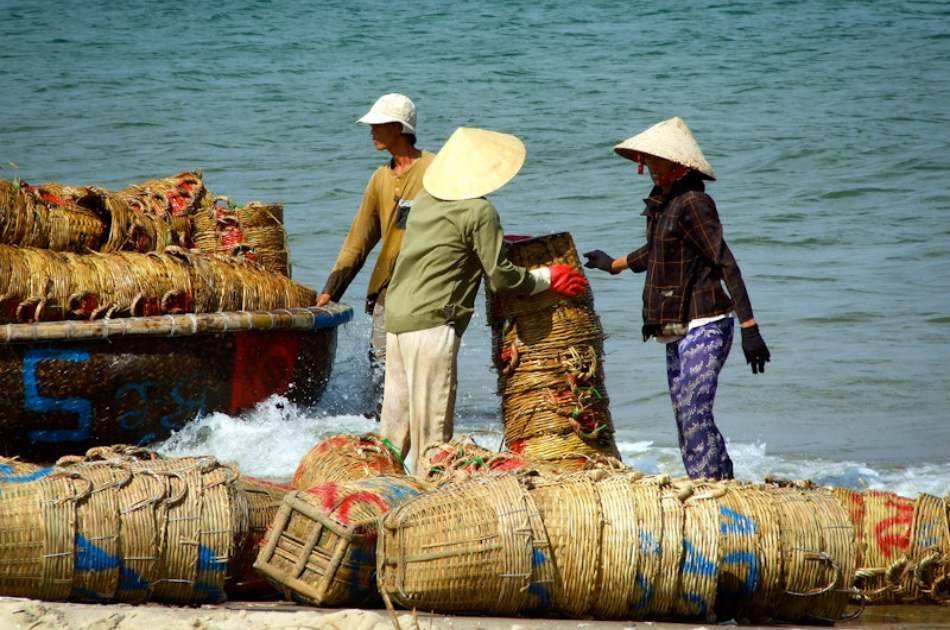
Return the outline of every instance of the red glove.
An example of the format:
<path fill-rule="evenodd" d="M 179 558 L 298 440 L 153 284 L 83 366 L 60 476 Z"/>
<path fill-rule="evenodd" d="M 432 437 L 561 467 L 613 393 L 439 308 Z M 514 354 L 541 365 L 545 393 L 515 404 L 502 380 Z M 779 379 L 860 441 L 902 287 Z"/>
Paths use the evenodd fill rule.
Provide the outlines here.
<path fill-rule="evenodd" d="M 583 292 L 588 286 L 587 280 L 581 272 L 566 264 L 556 264 L 550 266 L 550 290 L 559 294 L 569 297 L 575 297 Z"/>

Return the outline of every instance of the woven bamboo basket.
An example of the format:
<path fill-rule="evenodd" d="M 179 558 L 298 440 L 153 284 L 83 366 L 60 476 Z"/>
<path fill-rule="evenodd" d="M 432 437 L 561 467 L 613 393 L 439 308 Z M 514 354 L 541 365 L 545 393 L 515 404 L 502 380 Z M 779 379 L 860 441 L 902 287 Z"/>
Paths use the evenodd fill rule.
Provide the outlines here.
<path fill-rule="evenodd" d="M 425 463 L 425 480 L 437 487 L 449 483 L 459 483 L 477 475 L 505 473 L 523 470 L 528 466 L 527 461 L 519 455 L 508 452 L 495 452 L 478 445 L 471 436 L 465 435 L 446 443 L 433 445 L 423 454 L 421 461 Z"/>
<path fill-rule="evenodd" d="M 601 560 L 602 548 L 601 533 L 604 521 L 599 495 L 592 479 L 587 475 L 581 475 L 554 480 L 535 480 L 530 487 L 531 497 L 537 506 L 551 546 L 551 553 L 557 576 L 551 595 L 553 608 L 575 618 L 586 616 L 593 605 L 595 596 L 601 589 Z"/>
<path fill-rule="evenodd" d="M 205 257 L 189 253 L 179 248 L 170 248 L 163 254 L 121 252 L 110 254 L 92 253 L 85 255 L 0 245 L 0 320 L 4 322 L 24 322 L 205 312 L 272 310 L 313 305 L 316 295 L 313 290 L 294 283 L 284 276 L 272 273 L 249 261 L 223 257 Z"/>
<path fill-rule="evenodd" d="M 855 537 L 860 541 L 859 568 L 856 584 L 869 603 L 896 603 L 899 599 L 900 579 L 906 560 L 911 554 L 915 504 L 913 500 L 893 493 L 875 490 L 867 490 L 849 497 L 853 505 L 849 513 L 859 512 L 861 521 L 852 520 L 855 527 L 862 531 Z"/>
<path fill-rule="evenodd" d="M 395 450 L 376 434 L 368 433 L 363 435 L 345 434 L 331 436 L 314 445 L 300 461 L 290 484 L 295 488 L 304 490 L 316 484 L 331 481 L 351 481 L 380 476 L 405 476 L 404 466 Z"/>
<path fill-rule="evenodd" d="M 477 477 L 464 483 L 449 485 L 418 497 L 390 512 L 383 518 L 377 550 L 377 579 L 384 598 L 406 608 L 452 612 L 471 612 L 490 615 L 510 615 L 526 609 L 543 609 L 552 594 L 548 591 L 550 576 L 544 541 L 536 541 L 532 526 L 539 526 L 533 501 L 515 476 Z"/>
<path fill-rule="evenodd" d="M 726 491 L 717 499 L 719 512 L 719 540 L 718 581 L 716 602 L 718 617 L 724 619 L 759 618 L 769 616 L 774 601 L 778 602 L 784 578 L 780 542 L 780 518 L 774 493 L 753 485 L 725 482 L 717 485 Z"/>
<path fill-rule="evenodd" d="M 254 259 L 267 270 L 290 277 L 291 272 L 287 234 L 283 224 L 283 206 L 278 204 L 265 204 L 258 202 L 251 202 L 245 206 L 236 210 L 245 242 L 253 248 Z"/>
<path fill-rule="evenodd" d="M 640 557 L 639 524 L 637 518 L 637 502 L 631 484 L 639 477 L 637 473 L 609 475 L 595 483 L 604 522 L 601 533 L 600 586 L 594 593 L 591 614 L 598 619 L 626 619 L 635 597 L 637 571 Z"/>
<path fill-rule="evenodd" d="M 833 622 L 843 618 L 850 599 L 856 559 L 853 527 L 847 512 L 831 492 L 822 489 L 804 490 L 793 488 L 779 488 L 774 490 L 781 519 L 781 547 L 785 578 L 782 595 L 772 612 L 772 616 L 789 621 L 816 621 Z"/>
<path fill-rule="evenodd" d="M 665 491 L 669 484 L 669 478 L 651 477 L 631 486 L 634 496 L 635 516 L 638 527 L 637 545 L 638 557 L 629 614 L 631 619 L 645 619 L 651 615 L 657 580 L 660 576 L 664 520 L 661 508 L 661 492 Z"/>
<path fill-rule="evenodd" d="M 168 236 L 171 244 L 183 247 L 191 247 L 193 243 L 191 217 L 204 203 L 207 194 L 200 171 L 180 173 L 171 177 L 155 179 L 130 186 L 115 194 L 121 198 L 140 215 L 160 218 L 169 225 Z"/>
<path fill-rule="evenodd" d="M 285 497 L 254 566 L 290 598 L 322 606 L 358 605 L 379 601 L 374 576 L 376 561 L 375 551 L 378 519 L 395 507 L 427 490 L 428 486 L 410 477 L 380 477 L 343 482 L 326 482 L 312 487 L 304 492 L 293 492 Z"/>
<path fill-rule="evenodd" d="M 236 512 L 235 521 L 239 529 L 235 537 L 235 552 L 229 563 L 226 590 L 228 597 L 232 599 L 262 599 L 277 596 L 277 592 L 266 578 L 252 568 L 265 540 L 268 529 L 275 518 L 285 496 L 294 489 L 291 485 L 268 482 L 264 480 L 242 475 L 239 479 L 234 499 Z"/>
<path fill-rule="evenodd" d="M 233 467 L 221 465 L 212 457 L 184 458 L 163 458 L 146 449 L 121 445 L 92 448 L 82 457 L 60 458 L 58 466 L 83 476 L 83 466 L 109 465 L 130 471 L 134 480 L 141 477 L 154 479 L 158 484 L 140 484 L 134 495 L 126 497 L 125 487 L 121 489 L 117 501 L 120 512 L 150 511 L 154 514 L 138 514 L 134 522 L 138 527 L 127 536 L 125 529 L 120 529 L 120 545 L 124 555 L 141 561 L 141 568 L 133 573 L 123 570 L 118 596 L 119 600 L 139 602 L 149 600 L 178 604 L 212 603 L 223 601 L 228 562 L 235 552 L 236 530 L 241 527 L 236 518 L 235 496 L 238 473 Z"/>
<path fill-rule="evenodd" d="M 509 450 L 533 462 L 546 461 L 558 462 L 567 467 L 573 461 L 578 470 L 583 468 L 582 463 L 604 457 L 610 457 L 619 460 L 620 456 L 613 439 L 612 434 L 601 434 L 592 439 L 586 439 L 573 432 L 568 433 L 543 435 L 529 438 L 514 440 L 508 443 Z"/>
<path fill-rule="evenodd" d="M 135 200 L 126 196 L 101 189 L 94 189 L 101 199 L 102 213 L 109 227 L 108 236 L 100 251 L 107 253 L 123 251 L 143 252 L 162 251 L 167 246 L 175 244 L 169 217 L 165 215 L 158 215 L 146 213 L 137 207 Z"/>
<path fill-rule="evenodd" d="M 679 619 L 714 620 L 719 568 L 719 511 L 717 499 L 725 494 L 725 489 L 713 484 L 694 484 L 693 491 L 683 502 L 684 513 L 683 530 L 683 555 L 680 563 L 679 596 L 674 605 L 674 613 Z"/>
<path fill-rule="evenodd" d="M 910 557 L 908 564 L 905 568 L 901 588 L 902 602 L 923 602 L 943 604 L 950 604 L 950 522 L 942 499 L 922 493 L 916 500 Z"/>
<path fill-rule="evenodd" d="M 51 250 L 81 252 L 98 249 L 103 241 L 106 229 L 104 222 L 97 214 L 79 205 L 78 200 L 86 195 L 85 189 L 48 185 L 33 187 L 21 182 L 0 181 L 0 243 L 29 247 L 47 248 Z"/>
<path fill-rule="evenodd" d="M 31 463 L 22 461 L 16 457 L 6 457 L 0 456 L 0 484 L 33 481 L 49 474 L 53 469 L 49 467 L 44 467 Z"/>
<path fill-rule="evenodd" d="M 543 292 L 534 296 L 500 295 L 487 294 L 488 321 L 492 331 L 493 360 L 499 375 L 498 385 L 505 427 L 505 440 L 510 449 L 531 457 L 564 457 L 565 436 L 572 434 L 584 445 L 572 450 L 585 455 L 599 453 L 617 457 L 603 371 L 603 331 L 593 307 L 592 295 L 589 289 L 576 298 L 567 298 L 551 292 Z M 507 256 L 512 262 L 530 269 L 557 263 L 569 264 L 583 273 L 571 236 L 567 232 L 507 243 Z M 549 449 L 542 445 L 549 440 L 553 443 Z"/>
<path fill-rule="evenodd" d="M 63 474 L 51 474 L 31 482 L 0 483 L 0 595 L 14 597 L 27 597 L 52 601 L 62 601 L 68 599 L 73 587 L 74 563 L 76 545 L 76 504 L 92 490 L 88 483 Z"/>

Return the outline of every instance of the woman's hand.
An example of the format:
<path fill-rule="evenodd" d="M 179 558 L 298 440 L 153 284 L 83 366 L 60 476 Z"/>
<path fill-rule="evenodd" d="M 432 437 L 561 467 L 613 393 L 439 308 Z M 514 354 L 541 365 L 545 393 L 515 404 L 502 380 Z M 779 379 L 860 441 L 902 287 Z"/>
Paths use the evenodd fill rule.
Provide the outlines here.
<path fill-rule="evenodd" d="M 588 259 L 585 263 L 585 268 L 598 269 L 614 274 L 619 273 L 619 270 L 614 270 L 614 259 L 602 250 L 593 250 L 582 254 Z"/>

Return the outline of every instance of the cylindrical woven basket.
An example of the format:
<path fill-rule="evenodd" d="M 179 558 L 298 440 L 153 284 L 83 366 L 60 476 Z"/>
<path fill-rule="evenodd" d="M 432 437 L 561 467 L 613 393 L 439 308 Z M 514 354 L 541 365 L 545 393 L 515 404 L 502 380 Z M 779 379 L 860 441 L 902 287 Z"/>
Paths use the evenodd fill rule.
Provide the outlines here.
<path fill-rule="evenodd" d="M 368 433 L 363 435 L 345 434 L 331 436 L 316 444 L 300 461 L 290 484 L 297 489 L 305 490 L 314 485 L 329 481 L 349 481 L 380 476 L 405 476 L 405 469 L 395 449 L 386 444 L 384 440 L 374 433 Z"/>
<path fill-rule="evenodd" d="M 676 617 L 682 619 L 713 620 L 716 601 L 719 566 L 719 508 L 716 500 L 726 491 L 716 484 L 695 484 L 692 494 L 684 500 L 683 553 L 680 566 L 679 596 L 674 606 Z"/>
<path fill-rule="evenodd" d="M 603 369 L 603 330 L 593 307 L 592 295 L 589 289 L 575 298 L 568 298 L 549 291 L 532 296 L 486 293 L 488 318 L 492 333 L 493 359 L 499 376 L 498 391 L 501 396 L 506 443 L 511 450 L 533 458 L 563 457 L 576 453 L 587 455 L 601 454 L 619 457 L 614 441 Z M 507 256 L 513 263 L 531 269 L 558 263 L 570 265 L 583 273 L 570 233 L 561 233 L 507 243 Z"/>
<path fill-rule="evenodd" d="M 72 591 L 75 568 L 76 530 L 76 503 L 91 492 L 90 483 L 62 474 L 50 474 L 34 481 L 7 483 L 0 483 L 0 528 L 3 543 L 0 547 L 0 596 L 23 597 L 52 601 L 65 601 Z"/>
<path fill-rule="evenodd" d="M 283 206 L 279 204 L 266 204 L 258 202 L 251 202 L 236 211 L 246 243 L 253 248 L 254 260 L 270 271 L 290 277 L 291 273 L 287 235 L 283 223 Z"/>
<path fill-rule="evenodd" d="M 403 477 L 380 477 L 343 482 L 324 482 L 307 490 L 290 493 L 285 497 L 269 531 L 254 566 L 288 596 L 294 599 L 321 606 L 363 605 L 378 602 L 378 593 L 374 579 L 377 526 L 379 518 L 395 507 L 427 490 L 428 486 L 412 478 Z"/>
<path fill-rule="evenodd" d="M 781 546 L 785 577 L 782 597 L 773 610 L 773 617 L 790 621 L 808 620 L 830 622 L 839 620 L 843 617 L 851 595 L 850 587 L 854 576 L 856 555 L 853 528 L 848 513 L 832 493 L 824 489 L 804 490 L 793 488 L 774 488 L 781 520 Z"/>
<path fill-rule="evenodd" d="M 22 182 L 11 182 L 0 179 L 0 243 L 28 247 L 46 248 L 58 251 L 83 252 L 89 250 L 97 250 L 103 242 L 106 226 L 97 214 L 79 205 L 78 200 L 86 195 L 85 189 L 45 184 L 34 188 Z"/>
<path fill-rule="evenodd" d="M 627 619 L 635 594 L 637 570 L 640 557 L 639 524 L 637 518 L 637 503 L 631 484 L 639 477 L 637 473 L 611 474 L 596 482 L 596 489 L 599 497 L 603 520 L 601 536 L 600 586 L 594 594 L 591 614 L 597 619 Z"/>
<path fill-rule="evenodd" d="M 274 520 L 285 496 L 295 489 L 288 484 L 281 484 L 243 475 L 238 480 L 235 496 L 236 522 L 240 528 L 235 537 L 235 552 L 229 563 L 226 587 L 226 593 L 230 599 L 267 599 L 275 597 L 278 593 L 267 579 L 254 569 L 253 565 L 265 540 L 268 529 Z"/>
<path fill-rule="evenodd" d="M 950 525 L 943 499 L 922 493 L 916 500 L 909 561 L 904 569 L 901 584 L 901 601 L 907 603 L 922 602 L 944 604 L 950 603 Z"/>
<path fill-rule="evenodd" d="M 774 493 L 752 485 L 733 482 L 717 484 L 726 492 L 717 499 L 719 511 L 719 548 L 717 602 L 718 617 L 726 619 L 759 618 L 769 616 L 774 601 L 778 601 L 784 578 L 780 544 L 780 519 Z"/>
<path fill-rule="evenodd" d="M 377 552 L 377 577 L 383 597 L 405 608 L 454 612 L 471 612 L 490 615 L 511 615 L 530 608 L 545 609 L 548 574 L 538 566 L 545 564 L 544 543 L 536 546 L 532 525 L 540 525 L 531 513 L 537 510 L 527 492 L 513 475 L 497 477 L 477 477 L 463 483 L 449 485 L 415 498 L 383 517 Z"/>
<path fill-rule="evenodd" d="M 870 603 L 896 603 L 899 599 L 899 582 L 903 564 L 910 554 L 913 531 L 914 501 L 891 492 L 875 490 L 865 490 L 859 495 L 863 513 L 863 527 L 859 537 L 862 553 L 856 585 Z"/>
<path fill-rule="evenodd" d="M 592 479 L 588 475 L 580 474 L 574 477 L 552 480 L 535 480 L 530 487 L 531 497 L 537 506 L 549 540 L 556 573 L 556 579 L 552 593 L 552 603 L 554 608 L 576 619 L 587 615 L 592 606 L 596 594 L 601 591 L 601 559 L 602 548 L 601 533 L 604 523 L 604 518 L 599 495 Z"/>

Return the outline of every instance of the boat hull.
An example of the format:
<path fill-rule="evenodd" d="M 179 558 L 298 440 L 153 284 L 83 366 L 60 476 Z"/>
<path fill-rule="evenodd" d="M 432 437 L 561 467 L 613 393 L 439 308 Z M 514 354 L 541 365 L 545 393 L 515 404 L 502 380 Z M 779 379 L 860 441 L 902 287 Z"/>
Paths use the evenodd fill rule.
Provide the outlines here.
<path fill-rule="evenodd" d="M 203 327 L 186 325 L 197 320 L 183 316 L 175 336 L 167 336 L 168 318 L 138 318 L 140 324 L 150 324 L 149 334 L 108 334 L 97 338 L 74 334 L 64 338 L 26 342 L 18 340 L 0 345 L 0 452 L 36 460 L 80 451 L 91 446 L 118 443 L 143 444 L 163 439 L 196 417 L 216 411 L 236 414 L 277 393 L 300 405 L 312 405 L 320 399 L 330 375 L 336 347 L 337 326 L 352 317 L 352 311 L 347 307 L 332 309 L 299 309 L 313 314 L 311 325 L 300 313 L 265 331 L 260 324 L 243 326 L 233 323 Z"/>

